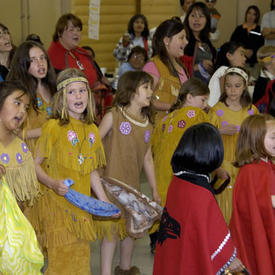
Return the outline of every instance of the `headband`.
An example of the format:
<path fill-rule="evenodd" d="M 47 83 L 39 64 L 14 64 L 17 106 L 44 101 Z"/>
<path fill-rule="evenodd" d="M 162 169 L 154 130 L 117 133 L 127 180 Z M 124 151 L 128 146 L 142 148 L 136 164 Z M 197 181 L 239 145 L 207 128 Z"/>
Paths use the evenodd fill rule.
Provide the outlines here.
<path fill-rule="evenodd" d="M 66 98 L 66 94 L 67 92 L 66 87 L 70 84 L 76 82 L 82 82 L 86 83 L 88 92 L 88 101 L 90 102 L 90 106 L 93 106 L 92 103 L 91 91 L 90 90 L 88 80 L 84 77 L 72 77 L 67 79 L 66 79 L 57 84 L 57 91 L 63 94 L 63 102 L 61 116 L 62 120 L 65 116 L 67 119 L 67 113 L 64 111 L 67 109 Z"/>
<path fill-rule="evenodd" d="M 57 84 L 57 90 L 60 91 L 58 90 L 63 89 L 68 85 L 74 82 L 86 82 L 84 83 L 88 84 L 88 82 L 86 78 L 84 77 L 71 77 L 73 78 L 69 78 L 64 80 Z"/>
<path fill-rule="evenodd" d="M 226 70 L 224 75 L 226 75 L 230 73 L 234 73 L 238 74 L 244 78 L 246 82 L 247 85 L 248 83 L 248 74 L 244 71 L 242 69 L 235 67 L 231 67 L 233 68 L 229 68 Z"/>
<path fill-rule="evenodd" d="M 267 56 L 262 58 L 258 58 L 258 61 L 266 63 L 271 62 L 271 59 L 274 58 L 275 58 L 275 55 L 270 55 L 272 56 Z"/>

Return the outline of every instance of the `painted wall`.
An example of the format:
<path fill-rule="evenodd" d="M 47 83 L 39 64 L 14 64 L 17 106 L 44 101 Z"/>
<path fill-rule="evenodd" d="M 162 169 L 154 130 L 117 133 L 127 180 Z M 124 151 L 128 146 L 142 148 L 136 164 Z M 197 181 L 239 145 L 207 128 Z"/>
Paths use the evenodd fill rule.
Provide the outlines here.
<path fill-rule="evenodd" d="M 26 37 L 30 33 L 35 33 L 39 34 L 46 48 L 48 47 L 52 39 L 52 35 L 54 31 L 56 21 L 61 16 L 62 0 L 0 0 L 0 22 L 3 22 L 9 29 L 12 35 L 14 44 L 17 45 L 21 43 Z M 29 14 L 28 11 L 28 2 L 29 4 Z"/>

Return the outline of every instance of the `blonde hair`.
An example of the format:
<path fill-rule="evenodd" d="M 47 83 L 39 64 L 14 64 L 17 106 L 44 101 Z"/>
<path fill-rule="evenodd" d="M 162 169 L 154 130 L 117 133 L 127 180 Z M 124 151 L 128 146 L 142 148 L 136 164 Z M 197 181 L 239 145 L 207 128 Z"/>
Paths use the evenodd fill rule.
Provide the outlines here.
<path fill-rule="evenodd" d="M 51 117 L 55 119 L 59 119 L 61 125 L 67 124 L 71 121 L 68 113 L 67 106 L 66 96 L 67 92 L 67 86 L 74 82 L 85 82 L 88 93 L 88 101 L 87 108 L 84 110 L 83 115 L 80 120 L 87 124 L 92 124 L 95 120 L 94 109 L 94 105 L 92 96 L 88 81 L 84 73 L 78 69 L 72 68 L 67 68 L 59 73 L 57 77 L 57 93 L 55 94 L 52 106 L 53 113 Z"/>
<path fill-rule="evenodd" d="M 270 64 L 272 57 L 272 55 L 275 55 L 275 46 L 267 45 L 263 45 L 265 46 L 260 47 L 258 51 L 257 52 L 257 58 L 258 62 L 262 68 L 265 68 L 266 65 Z"/>

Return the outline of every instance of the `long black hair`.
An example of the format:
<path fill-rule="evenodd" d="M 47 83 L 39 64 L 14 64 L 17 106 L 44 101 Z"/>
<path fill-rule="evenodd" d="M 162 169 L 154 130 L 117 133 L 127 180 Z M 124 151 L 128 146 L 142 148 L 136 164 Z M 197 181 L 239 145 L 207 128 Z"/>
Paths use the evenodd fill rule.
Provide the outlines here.
<path fill-rule="evenodd" d="M 10 72 L 8 73 L 7 80 L 19 80 L 27 89 L 30 95 L 32 105 L 35 110 L 38 110 L 37 101 L 36 96 L 37 98 L 36 92 L 38 85 L 38 80 L 28 72 L 31 64 L 30 56 L 29 54 L 31 49 L 35 47 L 41 49 L 46 58 L 48 67 L 46 76 L 41 80 L 43 86 L 47 88 L 52 96 L 56 93 L 56 76 L 47 53 L 41 44 L 34 41 L 25 41 L 17 48 L 16 52 L 12 61 Z"/>
<path fill-rule="evenodd" d="M 172 157 L 171 163 L 174 174 L 175 173 L 185 170 L 186 171 L 190 171 L 199 174 L 208 174 L 212 172 L 220 166 L 223 160 L 224 154 L 223 144 L 221 136 L 217 128 L 212 125 L 208 123 L 199 123 L 187 129 L 184 133 Z"/>
<path fill-rule="evenodd" d="M 143 14 L 137 14 L 133 16 L 130 20 L 128 24 L 128 33 L 134 35 L 135 35 L 134 29 L 133 26 L 135 21 L 140 18 L 143 20 L 144 24 L 144 29 L 141 34 L 142 37 L 147 38 L 149 34 L 148 22 L 146 18 Z"/>
<path fill-rule="evenodd" d="M 171 38 L 185 29 L 183 24 L 182 24 L 180 20 L 173 18 L 172 19 L 166 20 L 161 23 L 157 28 L 153 37 L 152 45 L 153 49 L 153 56 L 159 56 L 160 60 L 166 65 L 172 75 L 177 76 L 177 72 L 174 67 L 170 59 L 165 45 L 163 41 L 165 37 Z M 176 61 L 183 67 L 182 63 L 178 60 Z"/>
<path fill-rule="evenodd" d="M 194 54 L 195 46 L 197 41 L 195 37 L 194 36 L 193 32 L 190 27 L 189 22 L 189 17 L 192 12 L 194 9 L 199 10 L 203 13 L 206 18 L 206 24 L 204 28 L 200 31 L 199 38 L 201 42 L 206 43 L 209 47 L 213 56 L 213 60 L 215 59 L 216 55 L 216 50 L 214 46 L 212 44 L 209 38 L 209 36 L 211 25 L 211 21 L 209 9 L 207 7 L 203 2 L 196 2 L 190 6 L 187 12 L 184 22 L 184 24 L 188 32 L 189 36 L 189 42 L 185 48 L 185 54 L 189 56 L 193 56 Z"/>
<path fill-rule="evenodd" d="M 238 48 L 242 47 L 244 48 L 243 44 L 239 42 L 233 41 L 228 41 L 230 42 L 225 42 L 219 49 L 217 54 L 217 58 L 215 63 L 214 66 L 214 71 L 218 69 L 219 67 L 223 66 L 227 66 L 227 67 L 231 66 L 227 57 L 227 53 L 234 54 L 234 53 Z"/>

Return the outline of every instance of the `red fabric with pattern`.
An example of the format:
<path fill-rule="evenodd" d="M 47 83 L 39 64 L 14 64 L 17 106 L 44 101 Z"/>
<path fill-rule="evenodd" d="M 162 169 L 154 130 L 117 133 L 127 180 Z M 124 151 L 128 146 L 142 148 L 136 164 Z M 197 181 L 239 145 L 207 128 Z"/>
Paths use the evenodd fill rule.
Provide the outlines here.
<path fill-rule="evenodd" d="M 168 190 L 166 205 L 167 212 L 172 220 L 177 221 L 168 223 L 167 229 L 167 233 L 170 237 L 165 238 L 162 244 L 158 241 L 156 249 L 153 275 L 185 275 L 190 274 L 195 275 L 206 274 L 210 275 L 215 274 L 221 270 L 230 260 L 234 253 L 234 247 L 227 226 L 213 194 L 207 189 L 174 176 Z M 180 224 L 180 230 L 178 230 L 178 234 L 174 234 L 173 224 Z"/>

